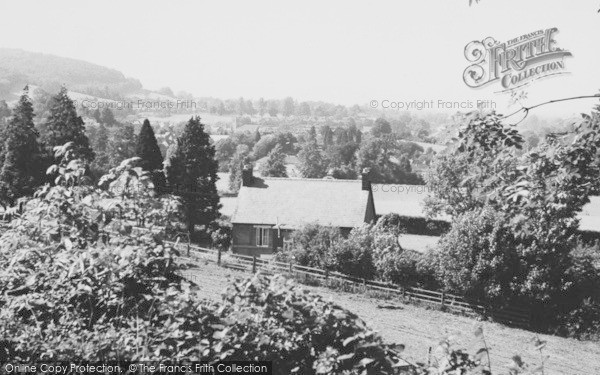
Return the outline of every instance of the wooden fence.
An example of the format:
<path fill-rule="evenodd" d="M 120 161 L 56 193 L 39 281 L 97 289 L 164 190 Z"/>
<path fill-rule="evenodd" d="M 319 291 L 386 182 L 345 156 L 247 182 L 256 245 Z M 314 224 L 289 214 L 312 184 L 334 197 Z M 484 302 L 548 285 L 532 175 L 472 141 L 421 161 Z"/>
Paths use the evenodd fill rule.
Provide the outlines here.
<path fill-rule="evenodd" d="M 188 243 L 167 241 L 183 254 L 182 258 L 192 263 L 205 262 L 213 262 L 220 266 L 240 271 L 255 273 L 259 271 L 264 274 L 286 274 L 304 283 L 316 283 L 331 286 L 336 285 L 357 292 L 368 292 L 400 297 L 409 301 L 426 303 L 439 306 L 446 310 L 463 314 L 489 317 L 496 321 L 509 325 L 524 328 L 530 328 L 531 314 L 529 309 L 518 307 L 509 307 L 501 310 L 488 308 L 486 306 L 468 301 L 462 296 L 436 291 L 413 287 L 404 287 L 393 284 L 358 278 L 339 273 L 321 269 L 259 258 L 255 256 L 241 255 L 198 246 Z M 148 229 L 135 227 L 133 231 L 148 231 Z"/>

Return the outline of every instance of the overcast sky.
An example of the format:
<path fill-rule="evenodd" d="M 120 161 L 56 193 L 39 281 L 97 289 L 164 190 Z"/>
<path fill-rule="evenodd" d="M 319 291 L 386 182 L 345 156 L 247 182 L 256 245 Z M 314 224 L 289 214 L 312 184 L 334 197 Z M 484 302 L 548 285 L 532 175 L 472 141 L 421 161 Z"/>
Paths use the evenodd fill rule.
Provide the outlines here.
<path fill-rule="evenodd" d="M 539 81 L 528 88 L 529 104 L 572 95 L 595 94 L 600 88 L 600 47 L 597 38 L 600 34 L 600 0 L 484 0 L 470 7 L 467 0 L 357 1 L 197 1 L 1 1 L 0 46 L 18 48 L 80 59 L 120 70 L 127 76 L 140 79 L 146 88 L 155 89 L 165 86 L 203 96 L 227 98 L 281 98 L 289 95 L 301 100 L 324 100 L 348 105 L 386 99 L 397 101 L 426 100 L 493 100 L 503 107 L 507 102 L 508 95 L 493 93 L 501 87 L 497 84 L 481 89 L 471 89 L 464 84 L 462 74 L 468 63 L 464 56 L 465 44 L 491 36 L 500 41 L 505 41 L 536 30 L 557 26 L 556 45 L 572 52 L 574 57 L 566 59 L 566 68 L 571 74 Z M 576 112 L 590 109 L 592 101 L 555 105 L 548 112 Z"/>

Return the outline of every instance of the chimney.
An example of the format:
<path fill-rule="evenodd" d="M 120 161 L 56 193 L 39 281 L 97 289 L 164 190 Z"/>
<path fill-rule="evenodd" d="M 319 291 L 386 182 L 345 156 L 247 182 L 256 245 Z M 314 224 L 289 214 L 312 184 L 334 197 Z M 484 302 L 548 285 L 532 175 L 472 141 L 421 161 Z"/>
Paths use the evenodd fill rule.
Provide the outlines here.
<path fill-rule="evenodd" d="M 253 169 L 251 165 L 245 165 L 242 170 L 242 186 L 250 186 L 253 182 Z"/>
<path fill-rule="evenodd" d="M 370 171 L 370 169 L 368 168 L 364 168 L 362 171 L 361 177 L 362 185 L 362 190 L 367 191 L 371 191 Z"/>

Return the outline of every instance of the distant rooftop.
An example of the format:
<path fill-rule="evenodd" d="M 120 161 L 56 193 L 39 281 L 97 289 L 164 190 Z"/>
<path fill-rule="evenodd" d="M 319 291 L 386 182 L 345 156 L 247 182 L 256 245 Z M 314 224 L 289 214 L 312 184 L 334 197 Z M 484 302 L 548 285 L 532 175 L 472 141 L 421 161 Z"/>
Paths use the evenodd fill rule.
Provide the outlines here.
<path fill-rule="evenodd" d="M 310 223 L 315 223 L 327 226 L 346 228 L 351 228 L 359 226 L 364 223 L 366 214 L 369 192 L 361 189 L 362 184 L 360 180 L 333 180 L 311 179 L 275 178 L 261 178 L 255 177 L 251 186 L 242 186 L 239 192 L 237 200 L 237 207 L 233 214 L 231 222 L 236 223 L 279 225 L 282 229 L 296 229 Z"/>

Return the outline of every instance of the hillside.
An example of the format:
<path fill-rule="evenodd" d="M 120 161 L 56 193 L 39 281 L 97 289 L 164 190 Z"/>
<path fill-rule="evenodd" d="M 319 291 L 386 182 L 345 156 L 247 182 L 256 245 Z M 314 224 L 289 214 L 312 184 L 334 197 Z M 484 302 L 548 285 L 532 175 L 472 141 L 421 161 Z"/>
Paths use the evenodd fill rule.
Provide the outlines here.
<path fill-rule="evenodd" d="M 323 287 L 303 285 L 302 288 L 320 295 L 325 299 L 354 312 L 374 329 L 379 332 L 386 341 L 406 345 L 405 358 L 413 362 L 426 361 L 429 347 L 435 347 L 443 337 L 450 337 L 455 346 L 473 352 L 476 348 L 472 334 L 476 326 L 482 325 L 489 347 L 492 366 L 503 375 L 513 355 L 520 354 L 525 361 L 535 367 L 540 361 L 540 353 L 535 350 L 532 339 L 536 336 L 547 343 L 544 349 L 546 374 L 562 374 L 569 375 L 600 374 L 600 365 L 597 360 L 600 353 L 600 348 L 597 343 L 540 334 L 491 322 L 482 322 L 469 317 L 456 315 L 418 305 L 404 304 L 398 300 L 392 299 L 383 300 L 360 294 L 349 293 Z M 247 277 L 247 273 L 214 266 L 208 263 L 197 265 L 184 273 L 191 280 L 198 283 L 202 297 L 219 302 L 228 280 Z"/>
<path fill-rule="evenodd" d="M 65 85 L 71 90 L 108 99 L 141 91 L 142 87 L 141 83 L 136 79 L 126 77 L 119 71 L 84 61 L 51 55 L 31 52 L 15 49 L 0 48 L 0 99 L 13 99 L 12 95 L 20 90 L 26 84 L 37 85 L 50 92 L 57 91 L 61 85 Z"/>

